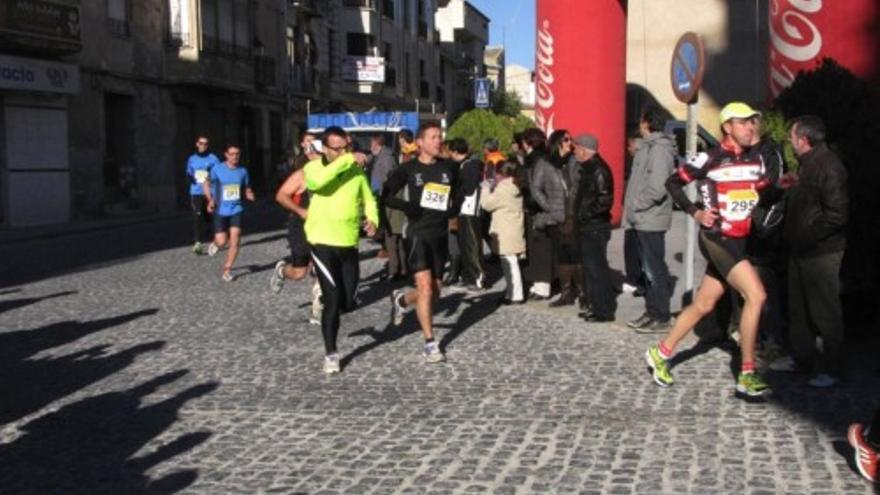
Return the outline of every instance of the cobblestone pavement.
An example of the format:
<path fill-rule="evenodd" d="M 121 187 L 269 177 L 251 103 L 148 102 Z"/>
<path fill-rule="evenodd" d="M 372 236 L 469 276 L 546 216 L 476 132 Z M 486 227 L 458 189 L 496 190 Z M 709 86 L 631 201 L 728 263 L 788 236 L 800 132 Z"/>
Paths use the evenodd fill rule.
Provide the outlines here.
<path fill-rule="evenodd" d="M 194 257 L 185 246 L 158 250 L 12 285 L 0 282 L 0 493 L 170 493 L 231 494 L 276 493 L 415 494 L 450 493 L 716 493 L 867 494 L 873 491 L 851 469 L 844 431 L 848 422 L 867 419 L 877 404 L 880 378 L 868 372 L 870 357 L 854 353 L 858 370 L 844 386 L 827 393 L 810 390 L 801 376 L 769 375 L 777 391 L 767 403 L 751 404 L 733 398 L 732 356 L 724 349 L 685 343 L 673 389 L 657 389 L 644 369 L 642 353 L 657 337 L 635 335 L 621 323 L 639 314 L 642 300 L 621 294 L 618 323 L 586 326 L 570 311 L 552 311 L 536 304 L 495 309 L 500 283 L 486 296 L 445 295 L 436 326 L 449 360 L 443 365 L 428 365 L 420 359 L 421 339 L 411 313 L 401 329 L 387 328 L 389 285 L 376 279 L 380 263 L 364 245 L 362 308 L 344 318 L 339 342 L 345 368 L 338 377 L 321 374 L 322 346 L 318 328 L 307 325 L 309 284 L 288 283 L 280 295 L 270 294 L 267 282 L 274 261 L 287 250 L 280 230 L 246 235 L 235 283 L 220 282 L 221 258 Z M 94 233 L 75 239 L 79 247 L 134 242 L 155 230 L 187 231 L 176 224 L 157 223 L 137 228 Z M 21 264 L 34 252 L 33 269 L 48 258 L 45 243 L 71 250 L 69 238 L 15 244 L 1 253 Z M 610 249 L 619 253 L 622 235 L 617 231 Z M 681 267 L 669 249 L 674 273 Z"/>

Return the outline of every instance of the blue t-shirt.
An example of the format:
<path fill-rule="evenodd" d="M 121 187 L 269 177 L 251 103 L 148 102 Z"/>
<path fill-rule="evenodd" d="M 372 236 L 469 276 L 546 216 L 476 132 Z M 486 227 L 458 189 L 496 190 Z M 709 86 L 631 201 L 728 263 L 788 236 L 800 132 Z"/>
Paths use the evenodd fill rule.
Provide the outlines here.
<path fill-rule="evenodd" d="M 224 162 L 212 168 L 210 172 L 210 178 L 214 200 L 216 207 L 216 213 L 221 216 L 232 216 L 241 213 L 244 209 L 243 204 L 243 200 L 246 188 L 249 187 L 249 178 L 247 169 L 240 165 L 235 168 L 231 168 Z"/>
<path fill-rule="evenodd" d="M 187 158 L 187 170 L 186 172 L 191 184 L 190 191 L 191 196 L 203 195 L 202 184 L 209 175 L 212 168 L 220 163 L 217 157 L 213 153 L 208 153 L 203 156 L 196 153 Z"/>

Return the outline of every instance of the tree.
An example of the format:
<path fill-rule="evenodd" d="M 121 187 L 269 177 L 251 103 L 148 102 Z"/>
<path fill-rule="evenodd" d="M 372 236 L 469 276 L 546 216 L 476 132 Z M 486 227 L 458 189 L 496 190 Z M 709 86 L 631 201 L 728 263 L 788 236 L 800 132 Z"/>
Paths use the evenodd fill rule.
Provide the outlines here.
<path fill-rule="evenodd" d="M 532 127 L 534 123 L 528 118 L 519 114 L 515 117 L 499 115 L 489 110 L 481 109 L 475 109 L 464 113 L 449 127 L 446 138 L 462 138 L 466 140 L 471 150 L 475 152 L 481 150 L 484 141 L 489 138 L 498 139 L 502 152 L 508 152 L 511 144 L 514 132 L 518 132 L 528 127 Z"/>
<path fill-rule="evenodd" d="M 521 114 L 522 104 L 520 97 L 516 93 L 511 91 L 503 92 L 498 91 L 493 94 L 492 109 L 497 114 L 514 118 Z"/>

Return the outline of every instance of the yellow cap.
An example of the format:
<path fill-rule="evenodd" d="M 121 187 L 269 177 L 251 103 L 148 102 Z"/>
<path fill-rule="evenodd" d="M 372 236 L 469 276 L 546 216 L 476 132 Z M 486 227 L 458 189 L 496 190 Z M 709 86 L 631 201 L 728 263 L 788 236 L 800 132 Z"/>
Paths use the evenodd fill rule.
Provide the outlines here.
<path fill-rule="evenodd" d="M 737 118 L 746 119 L 755 116 L 761 116 L 761 113 L 753 109 L 745 103 L 741 102 L 732 102 L 724 106 L 720 113 L 720 122 L 724 123 L 733 118 Z"/>

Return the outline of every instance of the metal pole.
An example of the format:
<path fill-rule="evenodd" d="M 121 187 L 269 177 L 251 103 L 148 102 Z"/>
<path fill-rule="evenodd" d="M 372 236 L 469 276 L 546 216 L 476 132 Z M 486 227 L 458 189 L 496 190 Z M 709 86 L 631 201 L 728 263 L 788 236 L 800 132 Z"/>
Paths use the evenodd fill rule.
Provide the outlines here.
<path fill-rule="evenodd" d="M 687 236 L 684 262 L 685 266 L 685 290 L 682 298 L 684 304 L 689 304 L 693 300 L 694 290 L 694 270 L 696 235 L 696 222 L 689 214 L 686 218 Z M 696 98 L 692 103 L 688 104 L 687 119 L 686 148 L 686 157 L 688 160 L 696 156 L 697 150 L 697 144 L 698 122 L 697 117 L 698 101 Z M 691 201 L 695 201 L 696 197 L 696 186 L 692 183 L 687 186 L 686 192 Z"/>

